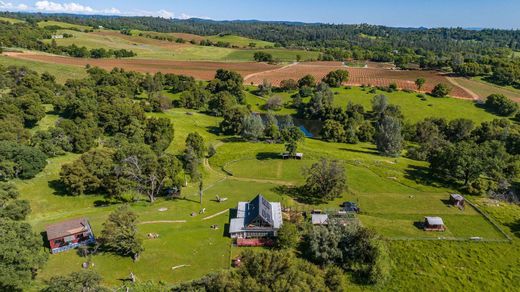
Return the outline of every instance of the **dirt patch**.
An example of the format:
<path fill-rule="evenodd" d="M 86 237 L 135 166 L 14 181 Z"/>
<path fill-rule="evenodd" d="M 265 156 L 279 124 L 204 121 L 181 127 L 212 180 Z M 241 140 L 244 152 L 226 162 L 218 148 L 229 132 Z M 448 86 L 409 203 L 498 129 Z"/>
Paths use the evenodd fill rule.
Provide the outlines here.
<path fill-rule="evenodd" d="M 280 66 L 254 62 L 218 62 L 196 61 L 183 61 L 163 60 L 141 59 L 99 59 L 79 58 L 33 53 L 14 53 L 4 54 L 14 58 L 27 60 L 45 62 L 45 63 L 70 65 L 83 67 L 87 65 L 96 66 L 108 70 L 118 67 L 123 69 L 145 73 L 154 73 L 159 72 L 189 75 L 201 80 L 208 80 L 213 79 L 216 71 L 221 68 L 235 71 L 244 76 L 251 74 L 280 68 Z"/>

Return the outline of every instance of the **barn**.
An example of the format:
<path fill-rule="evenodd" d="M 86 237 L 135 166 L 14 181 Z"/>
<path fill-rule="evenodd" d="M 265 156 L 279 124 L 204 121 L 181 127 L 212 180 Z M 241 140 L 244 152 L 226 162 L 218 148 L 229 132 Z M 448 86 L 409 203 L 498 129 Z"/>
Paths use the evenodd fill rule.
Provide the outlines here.
<path fill-rule="evenodd" d="M 424 224 L 424 230 L 427 231 L 445 231 L 446 228 L 443 221 L 441 217 L 425 217 Z"/>
<path fill-rule="evenodd" d="M 47 239 L 53 254 L 75 248 L 79 246 L 95 243 L 95 239 L 89 223 L 86 218 L 80 218 L 57 223 L 47 226 L 46 229 Z"/>
<path fill-rule="evenodd" d="M 463 209 L 465 205 L 465 200 L 463 196 L 459 194 L 451 194 L 449 200 L 450 204 L 457 207 L 461 209 Z"/>

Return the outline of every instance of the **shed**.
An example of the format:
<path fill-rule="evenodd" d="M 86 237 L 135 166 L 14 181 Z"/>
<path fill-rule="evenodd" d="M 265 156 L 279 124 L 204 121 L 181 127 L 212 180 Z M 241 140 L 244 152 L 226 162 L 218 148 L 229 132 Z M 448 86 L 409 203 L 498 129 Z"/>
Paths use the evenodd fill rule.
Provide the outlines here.
<path fill-rule="evenodd" d="M 463 209 L 465 205 L 465 200 L 463 196 L 459 194 L 451 194 L 449 200 L 450 204 L 452 205 L 460 208 Z"/>
<path fill-rule="evenodd" d="M 328 223 L 328 214 L 312 214 L 311 217 L 311 221 L 313 225 L 327 225 Z"/>
<path fill-rule="evenodd" d="M 445 231 L 446 228 L 443 221 L 441 217 L 425 217 L 424 224 L 424 230 L 427 231 Z"/>
<path fill-rule="evenodd" d="M 95 239 L 89 223 L 86 218 L 80 218 L 57 223 L 47 226 L 46 229 L 47 237 L 52 253 L 56 253 L 71 249 L 79 246 L 94 243 Z"/>

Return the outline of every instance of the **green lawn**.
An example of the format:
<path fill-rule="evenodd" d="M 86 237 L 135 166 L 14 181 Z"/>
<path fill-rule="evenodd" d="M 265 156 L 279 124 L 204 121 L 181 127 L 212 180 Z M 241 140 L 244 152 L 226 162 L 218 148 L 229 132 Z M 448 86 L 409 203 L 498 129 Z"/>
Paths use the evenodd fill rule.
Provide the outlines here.
<path fill-rule="evenodd" d="M 56 77 L 57 82 L 62 83 L 69 79 L 81 79 L 87 76 L 85 69 L 75 66 L 45 63 L 36 61 L 23 60 L 0 55 L 0 65 L 7 66 L 24 66 L 39 73 L 49 72 Z"/>

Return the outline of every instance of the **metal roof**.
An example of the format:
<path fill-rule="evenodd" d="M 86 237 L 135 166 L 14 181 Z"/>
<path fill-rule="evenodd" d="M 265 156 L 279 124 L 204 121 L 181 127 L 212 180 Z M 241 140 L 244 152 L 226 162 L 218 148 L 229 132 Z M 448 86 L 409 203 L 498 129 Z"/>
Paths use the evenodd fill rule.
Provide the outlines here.
<path fill-rule="evenodd" d="M 441 217 L 425 217 L 426 220 L 429 225 L 444 225 L 443 221 Z"/>
<path fill-rule="evenodd" d="M 266 200 L 263 196 L 259 194 L 248 204 L 246 211 L 246 224 L 250 224 L 250 223 L 258 218 L 266 223 L 271 226 L 274 226 L 274 223 L 272 213 L 272 206 L 270 202 Z"/>
<path fill-rule="evenodd" d="M 313 225 L 317 225 L 326 224 L 328 220 L 328 214 L 312 214 L 311 217 L 311 221 Z"/>
<path fill-rule="evenodd" d="M 451 197 L 456 200 L 459 201 L 460 201 L 464 200 L 463 196 L 459 194 L 451 194 Z"/>
<path fill-rule="evenodd" d="M 48 240 L 60 238 L 83 232 L 90 231 L 90 227 L 87 218 L 80 218 L 53 224 L 46 227 L 47 236 Z"/>
<path fill-rule="evenodd" d="M 230 227 L 229 232 L 233 233 L 245 231 L 247 226 L 254 220 L 259 218 L 270 226 L 267 228 L 278 229 L 281 227 L 283 221 L 282 217 L 281 204 L 278 202 L 269 203 L 262 195 L 259 195 L 250 202 L 239 202 L 238 205 L 236 218 L 232 218 L 230 221 Z M 260 228 L 265 228 L 265 226 Z M 252 228 L 247 228 L 249 230 Z"/>

